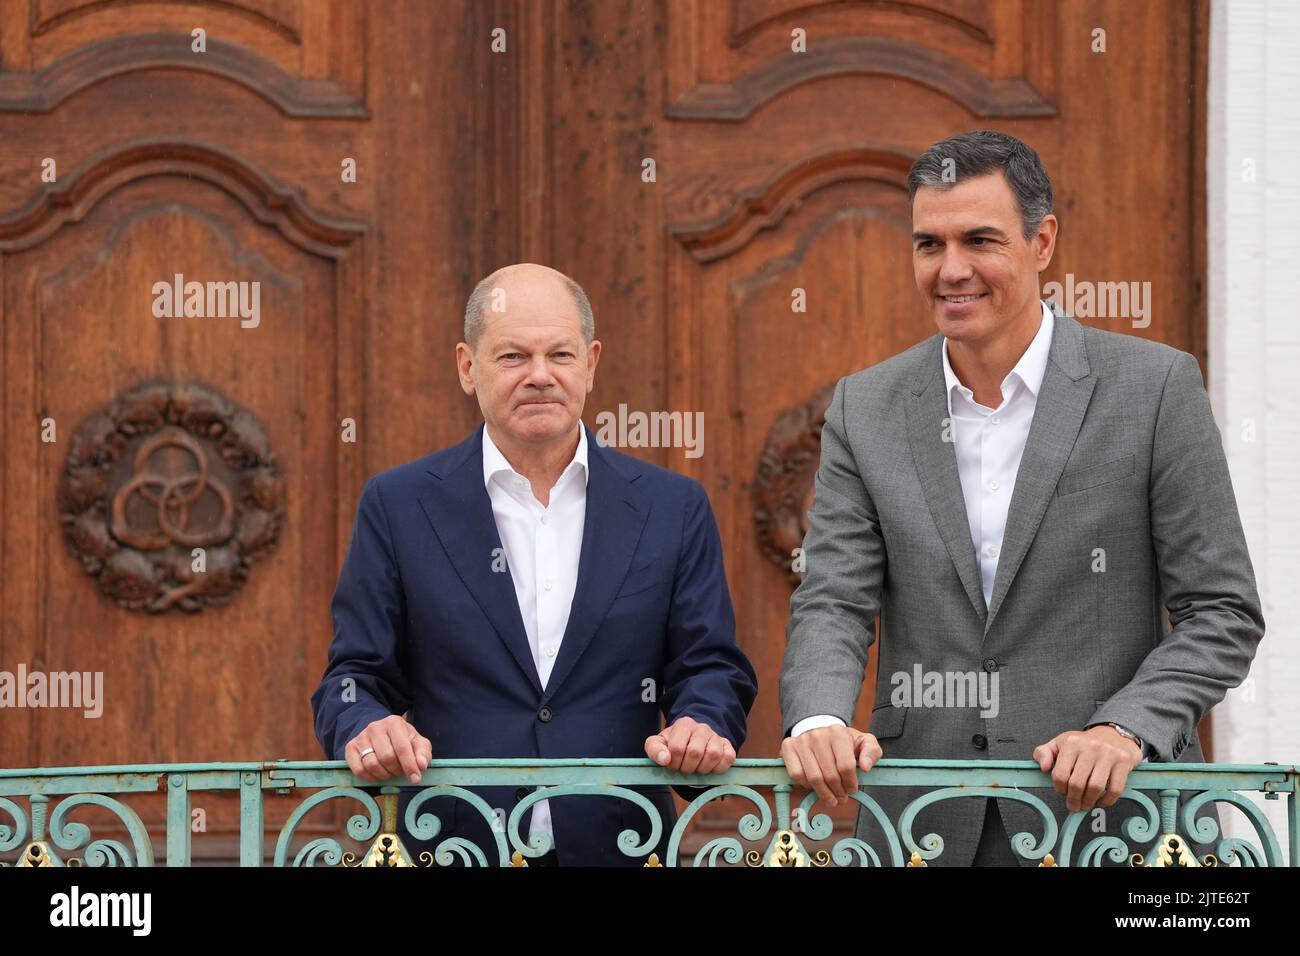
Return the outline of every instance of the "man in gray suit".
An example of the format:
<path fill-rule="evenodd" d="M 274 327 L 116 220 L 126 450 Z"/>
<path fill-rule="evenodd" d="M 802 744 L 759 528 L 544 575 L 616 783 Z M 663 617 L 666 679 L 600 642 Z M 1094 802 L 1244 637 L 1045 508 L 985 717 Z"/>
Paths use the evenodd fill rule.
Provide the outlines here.
<path fill-rule="evenodd" d="M 790 776 L 834 806 L 857 790 L 857 770 L 868 771 L 880 757 L 1034 759 L 1052 775 L 1053 788 L 1032 791 L 1063 822 L 1065 811 L 1116 806 L 1131 771 L 1142 759 L 1193 762 L 1204 760 L 1195 725 L 1246 674 L 1265 626 L 1225 458 L 1197 362 L 1190 354 L 1138 337 L 1086 327 L 1039 299 L 1039 275 L 1050 263 L 1057 233 L 1050 181 L 1033 149 L 1002 133 L 968 132 L 936 144 L 917 160 L 908 176 L 913 215 L 913 272 L 940 332 L 903 353 L 839 381 L 825 419 L 814 500 L 804 543 L 805 572 L 792 600 L 781 683 L 783 753 Z M 1010 799 L 948 798 L 920 811 L 913 837 L 936 831 L 945 841 L 935 865 L 1012 865 L 1011 834 L 1028 832 L 1042 839 L 1044 820 L 1024 803 Z M 847 726 L 854 715 L 878 613 L 882 617 L 877 693 L 868 733 Z M 1131 838 L 1119 824 L 1131 814 L 1147 815 L 1127 798 L 1113 811 L 1090 814 L 1074 848 L 1101 834 Z M 879 787 L 870 790 L 896 827 L 900 812 L 929 788 Z M 887 844 L 876 819 L 860 807 L 855 835 L 879 851 Z"/>

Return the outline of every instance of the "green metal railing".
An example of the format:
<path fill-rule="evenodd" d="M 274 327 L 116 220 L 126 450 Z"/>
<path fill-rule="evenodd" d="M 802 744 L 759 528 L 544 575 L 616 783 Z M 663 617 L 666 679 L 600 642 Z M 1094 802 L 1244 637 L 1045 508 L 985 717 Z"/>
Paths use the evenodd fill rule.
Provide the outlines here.
<path fill-rule="evenodd" d="M 262 866 L 266 855 L 265 793 L 301 798 L 275 837 L 273 866 L 467 865 L 520 866 L 549 849 L 520 839 L 520 818 L 537 800 L 596 794 L 626 799 L 646 813 L 649 836 L 625 830 L 617 841 L 623 853 L 648 865 L 924 865 L 942 855 L 943 841 L 937 834 L 912 834 L 917 812 L 943 800 L 992 796 L 1020 801 L 1038 812 L 1042 832 L 1017 834 L 1012 843 L 1020 857 L 1048 866 L 1098 866 L 1105 860 L 1143 865 L 1300 866 L 1300 799 L 1295 765 L 1146 764 L 1132 772 L 1122 800 L 1136 806 L 1123 828 L 1131 843 L 1110 834 L 1083 839 L 1085 811 L 1069 814 L 1062 823 L 1032 789 L 1051 790 L 1051 778 L 1030 761 L 884 760 L 859 779 L 863 788 L 850 797 L 884 824 L 888 845 L 874 848 L 849 835 L 819 847 L 833 836 L 833 820 L 824 813 L 813 813 L 817 795 L 809 793 L 792 808 L 793 785 L 779 759 L 740 759 L 725 774 L 689 775 L 667 771 L 644 759 L 534 760 L 433 760 L 406 812 L 406 831 L 422 840 L 437 840 L 441 822 L 422 805 L 432 797 L 457 797 L 483 816 L 492 829 L 492 843 L 479 847 L 453 835 L 413 860 L 397 833 L 398 785 L 412 786 L 402 777 L 382 786 L 354 778 L 343 761 L 140 765 L 0 770 L 0 862 L 21 866 L 153 866 L 155 850 L 146 825 L 127 800 L 149 793 L 166 792 L 166 865 L 190 866 L 193 839 L 191 813 L 196 793 L 238 792 L 240 812 L 239 841 L 241 866 Z M 688 857 L 682 851 L 683 835 L 704 806 L 726 795 L 746 806 L 733 836 L 712 837 Z M 665 860 L 653 853 L 665 829 L 656 807 L 633 786 L 692 785 L 710 788 L 691 801 L 671 828 Z M 343 800 L 360 808 L 346 823 L 347 834 L 363 851 L 346 853 L 339 834 L 307 838 L 298 830 L 322 805 Z M 1198 810 L 1211 805 L 1235 807 L 1250 824 L 1255 840 L 1222 837 L 1213 819 L 1197 818 Z M 929 791 L 911 802 L 896 821 L 889 821 L 873 795 L 881 787 L 925 787 Z M 490 786 L 533 787 L 505 819 L 469 788 Z M 102 808 L 118 820 L 125 839 L 97 838 L 88 826 L 68 817 L 86 805 Z M 1250 793 L 1272 801 L 1286 794 L 1286 854 L 1268 819 Z M 1198 861 L 1185 849 L 1191 842 L 1214 845 L 1215 853 Z"/>

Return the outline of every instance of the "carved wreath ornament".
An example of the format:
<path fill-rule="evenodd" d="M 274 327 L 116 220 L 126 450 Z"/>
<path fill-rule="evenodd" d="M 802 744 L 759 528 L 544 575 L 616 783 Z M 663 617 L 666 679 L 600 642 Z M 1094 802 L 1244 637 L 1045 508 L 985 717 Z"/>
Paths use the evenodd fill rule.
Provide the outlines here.
<path fill-rule="evenodd" d="M 767 559 L 784 568 L 790 586 L 798 586 L 800 579 L 793 562 L 796 549 L 801 548 L 808 527 L 807 514 L 812 502 L 815 478 L 820 458 L 821 434 L 835 387 L 833 383 L 822 388 L 803 405 L 783 413 L 773 423 L 762 452 L 753 488 L 754 518 L 760 548 Z"/>
<path fill-rule="evenodd" d="M 207 605 L 227 604 L 246 579 L 252 564 L 274 549 L 284 514 L 284 484 L 258 420 L 207 386 L 153 381 L 125 392 L 83 421 L 74 434 L 59 489 L 58 503 L 69 547 L 104 593 L 125 608 L 160 613 L 175 608 L 195 613 Z"/>

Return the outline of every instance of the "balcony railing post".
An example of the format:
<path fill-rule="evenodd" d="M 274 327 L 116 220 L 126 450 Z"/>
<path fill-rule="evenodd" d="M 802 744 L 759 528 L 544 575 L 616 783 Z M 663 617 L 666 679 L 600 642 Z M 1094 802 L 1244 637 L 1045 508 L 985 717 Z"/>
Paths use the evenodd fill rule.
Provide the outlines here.
<path fill-rule="evenodd" d="M 262 774 L 250 771 L 241 774 L 240 793 L 240 867 L 260 867 L 263 863 L 264 815 Z"/>
<path fill-rule="evenodd" d="M 190 813 L 190 803 L 187 774 L 183 773 L 172 773 L 168 775 L 167 820 L 166 836 L 167 842 L 167 867 L 187 867 L 191 864 L 190 843 L 191 832 Z"/>
<path fill-rule="evenodd" d="M 1290 774 L 1291 780 L 1291 788 L 1287 798 L 1289 859 L 1289 867 L 1300 867 L 1300 771 L 1293 770 Z"/>

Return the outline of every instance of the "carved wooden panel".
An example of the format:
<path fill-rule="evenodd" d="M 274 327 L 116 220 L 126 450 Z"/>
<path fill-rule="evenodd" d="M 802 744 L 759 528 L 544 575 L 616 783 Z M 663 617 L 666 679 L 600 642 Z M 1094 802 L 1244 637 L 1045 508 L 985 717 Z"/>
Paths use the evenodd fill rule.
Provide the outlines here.
<path fill-rule="evenodd" d="M 350 255 L 364 230 L 357 224 L 316 216 L 290 191 L 232 154 L 182 142 L 106 152 L 29 208 L 0 221 L 3 276 L 4 406 L 22 412 L 4 432 L 6 503 L 24 502 L 7 513 L 3 554 L 6 570 L 33 586 L 5 588 L 5 656 L 102 672 L 119 695 L 91 735 L 74 715 L 55 712 L 7 718 L 3 760 L 9 764 L 129 762 L 144 752 L 170 759 L 229 757 L 231 740 L 262 740 L 273 751 L 297 749 L 304 727 L 267 718 L 281 706 L 271 697 L 307 700 L 324 658 L 312 635 L 329 632 L 328 598 L 336 569 L 327 556 L 342 554 L 352 515 L 347 501 L 361 476 L 340 457 L 339 420 L 358 414 L 361 346 L 341 310 L 352 307 L 361 277 Z M 70 455 L 75 466 L 97 442 L 113 444 L 126 416 L 137 431 L 180 443 L 203 432 L 217 445 L 199 444 L 234 505 L 243 500 L 230 529 L 253 554 L 260 552 L 284 508 L 276 552 L 245 583 L 239 600 L 178 624 L 174 615 L 149 618 L 124 613 L 108 597 L 97 597 L 80 564 L 59 546 L 61 508 L 82 504 L 91 487 L 65 482 L 61 502 L 55 498 Z M 155 285 L 177 279 L 258 283 L 258 321 L 223 315 L 157 315 Z M 139 504 L 117 495 L 147 465 L 129 442 L 122 449 L 132 456 L 104 475 L 110 527 L 118 542 L 148 526 Z M 123 391 L 156 376 L 188 382 L 218 382 L 231 405 L 197 391 L 140 392 L 102 418 L 101 409 Z M 196 503 L 222 532 L 223 495 Z M 33 430 L 50 420 L 58 429 L 56 442 L 33 442 Z M 113 596 L 149 600 L 120 580 Z M 275 674 L 275 695 L 248 674 Z M 223 572 L 219 548 L 209 550 L 209 571 Z"/>
<path fill-rule="evenodd" d="M 75 432 L 59 489 L 59 508 L 70 549 L 103 592 L 123 607 L 157 613 L 174 608 L 188 612 L 227 603 L 248 577 L 252 564 L 274 550 L 284 512 L 284 483 L 266 435 L 256 416 L 235 406 L 216 390 L 202 385 L 150 382 L 127 391 L 87 418 Z"/>
<path fill-rule="evenodd" d="M 241 14 L 246 18 L 266 30 L 281 34 L 296 42 L 301 42 L 302 22 L 302 4 L 297 0 L 221 0 L 220 4 L 193 2 L 186 5 L 191 20 L 205 18 L 216 6 L 224 6 L 232 12 Z M 30 9 L 31 34 L 39 36 L 71 22 L 91 17 L 103 4 L 102 0 L 31 0 Z"/>
<path fill-rule="evenodd" d="M 964 34 L 984 43 L 991 43 L 994 30 L 994 5 L 981 0 L 904 0 L 900 2 L 859 1 L 855 13 L 863 31 L 888 32 L 894 24 L 918 24 L 931 23 L 955 33 Z M 730 42 L 734 46 L 741 45 L 763 28 L 771 28 L 786 23 L 818 23 L 836 12 L 835 7 L 847 5 L 840 0 L 731 0 Z"/>
<path fill-rule="evenodd" d="M 0 77 L 0 111 L 47 112 L 80 91 L 119 76 L 137 73 L 208 76 L 245 88 L 272 103 L 286 116 L 364 118 L 365 55 L 361 5 L 328 6 L 303 0 L 198 0 L 168 4 L 105 3 L 99 0 L 17 0 L 0 8 L 0 53 L 8 68 Z M 196 43 L 195 30 L 202 30 L 201 47 Z"/>
<path fill-rule="evenodd" d="M 771 101 L 807 84 L 860 75 L 913 85 L 952 99 L 976 117 L 1053 116 L 1057 109 L 1024 69 L 1031 59 L 1022 26 L 1032 18 L 1051 20 L 1049 7 L 1027 7 L 1023 0 L 1009 0 L 991 5 L 959 0 L 847 4 L 830 0 L 809 3 L 790 0 L 732 0 L 731 4 L 696 1 L 677 6 L 669 20 L 671 58 L 668 117 L 741 123 Z M 796 39 L 804 40 L 803 49 L 796 49 Z"/>

